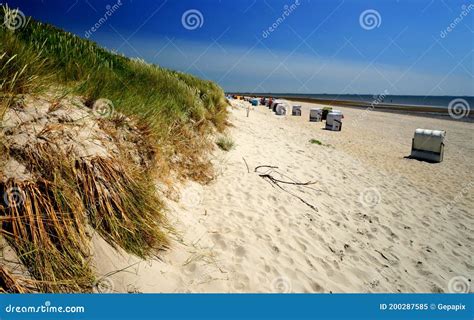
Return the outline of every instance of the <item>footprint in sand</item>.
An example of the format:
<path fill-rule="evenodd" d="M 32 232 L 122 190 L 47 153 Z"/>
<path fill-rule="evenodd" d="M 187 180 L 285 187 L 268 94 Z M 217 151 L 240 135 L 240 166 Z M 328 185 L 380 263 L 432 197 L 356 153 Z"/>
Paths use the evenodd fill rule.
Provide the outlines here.
<path fill-rule="evenodd" d="M 307 249 L 306 245 L 298 241 L 297 242 L 297 243 L 300 247 L 303 252 L 306 252 L 307 250 Z"/>
<path fill-rule="evenodd" d="M 213 234 L 212 236 L 214 244 L 224 250 L 228 247 L 227 246 L 225 242 L 220 234 Z"/>
<path fill-rule="evenodd" d="M 272 239 L 272 237 L 268 234 L 264 234 L 262 235 L 258 235 L 258 237 L 266 241 L 271 241 Z"/>
<path fill-rule="evenodd" d="M 249 285 L 249 277 L 245 275 L 238 275 L 233 284 L 234 289 L 242 291 L 243 289 L 244 291 L 246 287 L 247 289 Z"/>
<path fill-rule="evenodd" d="M 431 272 L 427 271 L 428 270 L 423 269 L 424 267 L 423 263 L 421 261 L 417 261 L 415 265 L 416 269 L 420 275 L 425 276 L 425 277 L 431 275 Z"/>
<path fill-rule="evenodd" d="M 312 287 L 313 292 L 317 292 L 319 293 L 324 292 L 324 288 L 316 282 L 312 282 L 311 285 L 311 289 Z"/>
<path fill-rule="evenodd" d="M 246 256 L 246 251 L 244 247 L 240 246 L 238 246 L 235 250 L 235 254 L 240 257 L 242 257 Z"/>

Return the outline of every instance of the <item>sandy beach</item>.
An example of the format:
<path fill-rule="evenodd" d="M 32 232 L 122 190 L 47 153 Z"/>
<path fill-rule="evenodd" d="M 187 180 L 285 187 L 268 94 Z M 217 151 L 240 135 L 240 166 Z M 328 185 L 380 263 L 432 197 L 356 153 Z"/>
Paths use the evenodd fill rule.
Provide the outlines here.
<path fill-rule="evenodd" d="M 471 40 L 474 5 L 460 1 L 260 1 L 254 0 L 232 1 L 76 1 L 52 6 L 45 1 L 0 0 L 0 297 L 0 320 L 26 317 L 53 318 L 65 314 L 81 319 L 336 319 L 474 319 L 474 44 Z"/>
<path fill-rule="evenodd" d="M 302 117 L 277 117 L 265 106 L 253 107 L 248 118 L 246 114 L 247 103 L 233 101 L 229 120 L 232 125 L 229 132 L 235 142 L 235 148 L 228 152 L 216 149 L 212 159 L 219 176 L 207 186 L 192 183 L 182 186 L 180 200 L 167 200 L 168 218 L 175 231 L 169 249 L 151 261 L 144 261 L 123 252 L 118 253 L 97 236 L 94 237 L 94 264 L 100 280 L 100 292 L 433 292 L 448 292 L 448 283 L 453 277 L 462 276 L 471 280 L 474 272 L 473 201 L 474 145 L 472 137 L 472 124 L 468 123 L 407 115 L 400 115 L 339 107 L 344 113 L 342 132 L 323 131 L 324 123 L 309 123 L 308 116 L 310 104 L 304 103 Z M 442 163 L 433 164 L 405 158 L 410 154 L 411 141 L 415 128 L 443 129 L 447 131 L 445 158 Z M 307 186 L 280 183 L 281 189 L 260 175 L 267 173 L 281 181 L 315 182 Z M 260 168 L 255 172 L 257 166 L 274 166 L 279 168 Z M 322 144 L 309 143 L 311 139 L 318 139 Z"/>

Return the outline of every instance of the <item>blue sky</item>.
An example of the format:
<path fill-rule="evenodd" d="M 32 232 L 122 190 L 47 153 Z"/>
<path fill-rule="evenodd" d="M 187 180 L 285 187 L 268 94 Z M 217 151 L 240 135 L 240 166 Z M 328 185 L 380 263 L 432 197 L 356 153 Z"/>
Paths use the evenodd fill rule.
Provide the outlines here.
<path fill-rule="evenodd" d="M 166 67 L 188 72 L 217 82 L 227 91 L 315 93 L 401 94 L 430 95 L 474 95 L 474 3 L 460 0 L 380 0 L 376 1 L 338 0 L 204 0 L 196 1 L 180 0 L 157 1 L 133 0 L 66 0 L 58 1 L 36 0 L 6 2 L 39 20 L 53 24 L 83 37 L 89 32 L 89 38 L 110 49 Z M 98 20 L 108 13 L 107 20 L 101 24 Z M 99 29 L 91 31 L 98 22 Z M 188 21 L 182 17 L 190 16 Z"/>

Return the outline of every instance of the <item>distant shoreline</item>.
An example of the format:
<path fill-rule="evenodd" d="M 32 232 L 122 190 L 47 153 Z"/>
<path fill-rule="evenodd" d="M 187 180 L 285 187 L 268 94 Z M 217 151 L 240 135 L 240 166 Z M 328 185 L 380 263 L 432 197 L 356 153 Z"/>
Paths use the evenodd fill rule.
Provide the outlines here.
<path fill-rule="evenodd" d="M 300 102 L 313 103 L 325 105 L 345 107 L 359 109 L 371 109 L 372 111 L 389 112 L 399 114 L 408 114 L 429 117 L 434 117 L 448 120 L 452 120 L 470 122 L 474 122 L 474 110 L 467 116 L 459 120 L 453 119 L 449 115 L 447 107 L 438 107 L 418 105 L 395 104 L 387 103 L 370 103 L 362 101 L 328 99 L 324 99 L 308 97 L 304 97 L 288 96 L 276 94 L 268 95 L 241 93 L 228 93 L 226 94 L 252 96 L 270 96 L 291 101 Z"/>

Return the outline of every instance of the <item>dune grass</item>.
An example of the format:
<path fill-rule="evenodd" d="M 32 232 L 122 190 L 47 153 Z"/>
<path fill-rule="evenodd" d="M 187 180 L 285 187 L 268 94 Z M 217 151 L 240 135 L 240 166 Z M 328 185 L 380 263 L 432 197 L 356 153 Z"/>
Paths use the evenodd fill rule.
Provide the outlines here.
<path fill-rule="evenodd" d="M 0 56 L 3 65 L 0 70 L 0 89 L 4 107 L 8 99 L 17 94 L 37 91 L 46 88 L 59 85 L 70 88 L 72 92 L 84 96 L 91 102 L 104 97 L 112 101 L 116 111 L 138 118 L 143 125 L 150 128 L 152 137 L 161 148 L 162 155 L 170 157 L 178 152 L 193 157 L 194 162 L 204 165 L 199 157 L 209 149 L 197 142 L 211 130 L 223 130 L 227 116 L 225 96 L 221 88 L 209 81 L 202 80 L 190 75 L 165 69 L 136 59 L 132 59 L 107 51 L 91 41 L 85 40 L 56 28 L 30 19 L 27 25 L 13 32 L 4 27 L 0 28 Z M 182 171 L 185 177 L 194 175 L 187 169 Z M 179 167 L 182 163 L 176 163 L 175 169 L 180 172 Z M 183 139 L 194 140 L 191 144 Z M 190 145 L 194 150 L 190 152 Z M 9 9 L 3 8 L 2 12 Z"/>
<path fill-rule="evenodd" d="M 216 143 L 219 148 L 224 151 L 229 151 L 233 149 L 235 145 L 234 141 L 228 136 L 221 136 L 217 139 Z"/>
<path fill-rule="evenodd" d="M 96 158 L 86 161 L 78 161 L 57 152 L 34 146 L 26 151 L 11 150 L 5 144 L 0 132 L 0 161 L 5 161 L 10 156 L 20 157 L 32 173 L 37 172 L 41 178 L 31 181 L 3 180 L 0 171 L 0 196 L 7 195 L 7 204 L 0 204 L 0 235 L 7 240 L 27 268 L 35 286 L 35 290 L 49 292 L 67 292 L 90 291 L 94 282 L 94 276 L 89 264 L 89 225 L 112 245 L 142 257 L 148 257 L 168 244 L 162 229 L 167 226 L 162 214 L 163 207 L 155 192 L 153 177 L 166 178 L 170 171 L 175 172 L 178 178 L 189 178 L 207 182 L 212 175 L 212 168 L 206 155 L 214 146 L 209 136 L 224 129 L 226 125 L 226 102 L 222 89 L 212 82 L 112 53 L 91 42 L 49 25 L 29 19 L 26 25 L 14 31 L 0 26 L 0 129 L 3 113 L 25 94 L 39 94 L 52 88 L 85 97 L 87 106 L 92 106 L 97 99 L 104 98 L 111 100 L 113 110 L 135 120 L 142 134 L 140 146 L 152 158 L 150 166 L 137 166 L 127 159 L 108 159 Z M 4 269 L 0 273 L 0 292 L 7 283 L 14 283 Z M 18 190 L 21 194 L 21 203 L 11 206 L 17 200 L 9 195 L 8 190 Z M 109 120 L 120 126 L 124 118 L 111 111 Z M 0 5 L 0 22 L 11 9 Z"/>
<path fill-rule="evenodd" d="M 311 139 L 308 141 L 312 144 L 323 145 L 323 144 L 322 142 L 318 140 L 313 138 L 314 139 Z"/>

